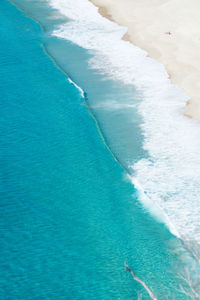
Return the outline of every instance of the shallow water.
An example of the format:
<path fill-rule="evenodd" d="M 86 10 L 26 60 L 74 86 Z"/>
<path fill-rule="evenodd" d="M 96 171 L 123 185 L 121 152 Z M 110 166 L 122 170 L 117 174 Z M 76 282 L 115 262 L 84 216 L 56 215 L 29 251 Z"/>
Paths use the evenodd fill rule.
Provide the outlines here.
<path fill-rule="evenodd" d="M 179 284 L 174 277 L 174 267 L 182 263 L 180 254 L 184 254 L 179 242 L 163 224 L 159 223 L 144 210 L 138 198 L 138 193 L 128 179 L 125 171 L 114 158 L 105 144 L 111 131 L 109 146 L 117 159 L 125 149 L 128 153 L 120 163 L 126 167 L 132 153 L 126 148 L 127 140 L 120 144 L 130 123 L 128 118 L 117 110 L 111 114 L 109 110 L 101 110 L 100 104 L 108 98 L 119 103 L 126 94 L 127 105 L 131 104 L 128 97 L 134 92 L 131 86 L 123 86 L 112 80 L 104 81 L 105 76 L 88 67 L 88 60 L 93 54 L 67 41 L 62 41 L 50 35 L 50 27 L 63 21 L 59 18 L 55 19 L 56 13 L 43 3 L 39 2 L 28 2 L 23 7 L 26 13 L 31 11 L 33 16 L 42 22 L 44 32 L 39 25 L 7 1 L 3 0 L 0 4 L 0 38 L 1 42 L 0 57 L 1 123 L 2 132 L 0 153 L 1 157 L 1 192 L 2 198 L 0 210 L 1 215 L 0 222 L 2 231 L 0 265 L 2 275 L 0 281 L 0 299 L 137 299 L 137 293 L 143 292 L 145 299 L 149 299 L 143 290 L 124 269 L 125 258 L 137 275 L 146 282 L 162 300 L 164 287 L 174 292 L 170 285 Z M 131 142 L 135 148 L 135 159 L 146 155 L 142 147 L 143 138 L 139 130 L 140 118 L 134 109 L 135 138 Z M 91 115 L 81 92 L 58 67 L 46 51 L 54 57 L 58 63 L 87 94 L 87 100 L 95 115 Z M 101 133 L 106 133 L 104 141 L 99 133 L 96 121 L 100 125 Z M 124 123 L 124 128 L 119 125 L 118 130 L 114 130 L 120 122 Z M 177 299 L 185 299 L 178 294 Z M 101 123 L 101 115 L 105 121 Z"/>
<path fill-rule="evenodd" d="M 200 141 L 200 135 L 199 124 L 183 115 L 188 96 L 176 86 L 172 85 L 163 66 L 154 60 L 148 57 L 146 52 L 134 46 L 128 42 L 121 39 L 126 32 L 126 29 L 100 16 L 96 7 L 86 0 L 69 1 L 59 0 L 49 0 L 48 2 L 56 11 L 71 20 L 64 22 L 52 30 L 54 35 L 63 39 L 69 40 L 95 54 L 88 62 L 89 67 L 120 84 L 131 86 L 138 92 L 125 94 L 120 102 L 121 106 L 119 108 L 118 97 L 116 102 L 112 99 L 105 98 L 101 107 L 104 111 L 108 107 L 113 110 L 118 110 L 130 122 L 135 122 L 135 108 L 130 109 L 130 105 L 136 106 L 142 121 L 139 126 L 143 136 L 143 149 L 149 154 L 135 162 L 135 150 L 134 146 L 136 127 L 121 122 L 126 128 L 126 134 L 122 136 L 115 135 L 114 129 L 106 131 L 109 141 L 113 142 L 112 148 L 116 151 L 119 157 L 132 171 L 133 182 L 137 184 L 145 197 L 141 195 L 140 199 L 152 212 L 162 219 L 172 232 L 180 237 L 200 242 L 199 218 L 200 210 L 199 194 L 200 190 L 199 180 L 200 161 L 199 157 Z M 100 117 L 102 124 L 106 124 L 103 113 Z M 129 108 L 124 111 L 128 99 Z M 120 149 L 120 144 L 126 144 L 124 148 Z M 115 148 L 115 142 L 119 141 Z M 129 149 L 128 157 L 126 149 Z"/>

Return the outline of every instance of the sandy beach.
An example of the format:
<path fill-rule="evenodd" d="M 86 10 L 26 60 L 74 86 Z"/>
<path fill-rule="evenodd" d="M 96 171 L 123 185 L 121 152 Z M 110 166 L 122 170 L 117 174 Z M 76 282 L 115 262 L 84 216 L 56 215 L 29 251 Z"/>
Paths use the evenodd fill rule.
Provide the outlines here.
<path fill-rule="evenodd" d="M 125 38 L 129 39 L 133 44 L 147 51 L 149 56 L 155 59 L 164 65 L 172 82 L 180 87 L 188 95 L 190 99 L 187 104 L 185 111 L 185 115 L 194 119 L 200 121 L 200 32 L 200 4 L 199 0 L 150 0 L 91 0 L 92 3 L 99 7 L 99 12 L 106 17 L 110 18 L 117 23 L 128 28 Z"/>

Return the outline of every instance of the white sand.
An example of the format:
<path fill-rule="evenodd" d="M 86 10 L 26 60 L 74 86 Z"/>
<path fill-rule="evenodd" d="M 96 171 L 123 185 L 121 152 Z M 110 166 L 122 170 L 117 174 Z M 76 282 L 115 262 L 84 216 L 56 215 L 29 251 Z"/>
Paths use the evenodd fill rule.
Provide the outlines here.
<path fill-rule="evenodd" d="M 186 108 L 185 115 L 200 121 L 200 0 L 92 0 L 91 2 L 100 7 L 100 11 L 103 15 L 111 18 L 119 24 L 128 27 L 128 33 L 127 38 L 135 45 L 147 51 L 149 56 L 164 64 L 172 82 L 176 84 L 184 90 L 190 98 Z M 165 33 L 170 32 L 170 34 Z"/>

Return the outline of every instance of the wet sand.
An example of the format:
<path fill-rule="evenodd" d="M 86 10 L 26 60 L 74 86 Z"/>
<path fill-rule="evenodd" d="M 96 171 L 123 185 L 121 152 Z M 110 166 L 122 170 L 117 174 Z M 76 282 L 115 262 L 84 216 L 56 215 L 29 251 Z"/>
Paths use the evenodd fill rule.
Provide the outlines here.
<path fill-rule="evenodd" d="M 99 12 L 106 17 L 111 19 L 117 23 L 128 28 L 125 38 L 130 40 L 133 44 L 147 51 L 149 56 L 155 59 L 164 65 L 172 82 L 178 85 L 188 95 L 190 99 L 187 104 L 185 111 L 185 115 L 194 119 L 200 121 L 200 31 L 200 4 L 199 0 L 150 0 L 91 0 L 91 2 L 99 7 Z"/>

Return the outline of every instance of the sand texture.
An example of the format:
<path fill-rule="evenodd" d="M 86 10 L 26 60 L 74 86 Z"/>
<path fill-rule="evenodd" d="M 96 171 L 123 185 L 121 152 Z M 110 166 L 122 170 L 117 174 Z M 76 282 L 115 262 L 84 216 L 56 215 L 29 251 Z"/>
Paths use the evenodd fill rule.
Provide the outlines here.
<path fill-rule="evenodd" d="M 92 0 L 92 2 L 100 8 L 100 13 L 121 25 L 128 27 L 127 36 L 130 41 L 135 45 L 147 51 L 149 56 L 155 59 L 164 65 L 172 82 L 178 85 L 190 97 L 184 114 L 200 122 L 200 0 Z"/>

